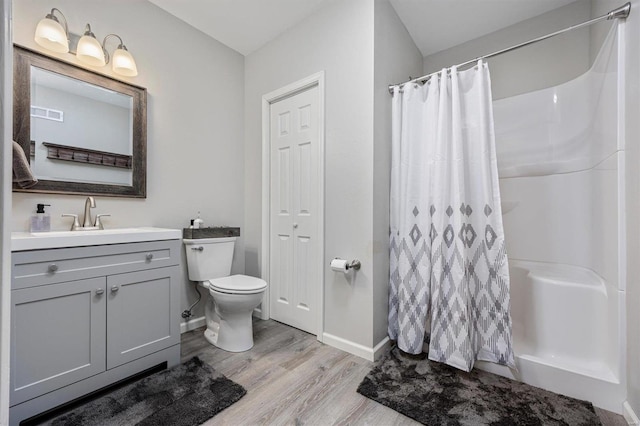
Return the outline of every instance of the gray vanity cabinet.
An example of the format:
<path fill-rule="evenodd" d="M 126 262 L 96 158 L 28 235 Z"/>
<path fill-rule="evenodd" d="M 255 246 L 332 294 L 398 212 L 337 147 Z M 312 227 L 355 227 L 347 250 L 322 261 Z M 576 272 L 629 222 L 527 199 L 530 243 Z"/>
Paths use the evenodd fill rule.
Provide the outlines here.
<path fill-rule="evenodd" d="M 180 239 L 121 244 L 14 252 L 12 256 L 12 299 L 10 423 L 15 424 L 22 420 L 75 399 L 132 375 L 166 362 L 168 367 L 179 364 L 180 355 L 180 268 Z"/>

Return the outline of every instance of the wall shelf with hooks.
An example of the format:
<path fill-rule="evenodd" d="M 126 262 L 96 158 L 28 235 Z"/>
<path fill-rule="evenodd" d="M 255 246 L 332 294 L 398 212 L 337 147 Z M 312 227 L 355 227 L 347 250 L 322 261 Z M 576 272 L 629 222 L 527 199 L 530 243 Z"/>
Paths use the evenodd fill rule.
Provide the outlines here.
<path fill-rule="evenodd" d="M 44 142 L 41 143 L 47 148 L 47 158 L 55 160 L 71 161 L 81 163 L 86 163 L 94 165 L 99 165 L 111 167 L 132 169 L 132 156 L 121 154 L 101 151 Z"/>

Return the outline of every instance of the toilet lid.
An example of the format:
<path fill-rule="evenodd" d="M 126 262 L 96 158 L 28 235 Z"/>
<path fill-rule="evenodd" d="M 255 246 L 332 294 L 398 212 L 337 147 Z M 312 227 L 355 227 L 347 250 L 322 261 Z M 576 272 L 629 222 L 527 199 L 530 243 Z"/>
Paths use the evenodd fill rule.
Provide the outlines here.
<path fill-rule="evenodd" d="M 263 280 L 259 278 L 243 275 L 230 275 L 232 276 L 209 280 L 209 288 L 219 291 L 229 293 L 254 293 L 262 291 L 267 287 L 267 283 Z"/>

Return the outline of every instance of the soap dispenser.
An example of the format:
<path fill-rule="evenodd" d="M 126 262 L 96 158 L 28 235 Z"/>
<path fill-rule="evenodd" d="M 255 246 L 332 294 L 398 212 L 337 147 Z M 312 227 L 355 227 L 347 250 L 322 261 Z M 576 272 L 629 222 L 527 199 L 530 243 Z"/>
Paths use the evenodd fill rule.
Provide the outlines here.
<path fill-rule="evenodd" d="M 45 206 L 51 206 L 47 204 L 37 204 L 37 210 L 35 215 L 31 216 L 30 231 L 33 232 L 47 232 L 51 230 L 50 223 L 50 218 L 49 214 L 45 212 Z"/>
<path fill-rule="evenodd" d="M 200 216 L 200 212 L 198 211 L 197 217 L 194 221 L 193 224 L 193 228 L 195 229 L 199 229 L 204 227 L 204 222 L 201 218 Z"/>

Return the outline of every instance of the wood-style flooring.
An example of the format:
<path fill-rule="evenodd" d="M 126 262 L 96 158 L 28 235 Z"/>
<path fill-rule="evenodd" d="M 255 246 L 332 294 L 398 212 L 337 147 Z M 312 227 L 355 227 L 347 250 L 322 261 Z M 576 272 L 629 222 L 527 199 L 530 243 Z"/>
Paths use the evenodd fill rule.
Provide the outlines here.
<path fill-rule="evenodd" d="M 196 355 L 227 377 L 245 387 L 247 394 L 239 401 L 204 424 L 209 426 L 220 425 L 419 425 L 415 421 L 361 395 L 356 392 L 358 385 L 373 366 L 371 362 L 318 342 L 315 336 L 271 320 L 254 320 L 254 347 L 249 351 L 236 354 L 223 351 L 209 344 L 202 335 L 203 328 L 182 334 L 182 362 Z M 604 426 L 623 426 L 627 424 L 623 417 L 604 410 L 596 409 Z"/>

